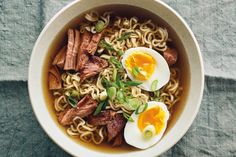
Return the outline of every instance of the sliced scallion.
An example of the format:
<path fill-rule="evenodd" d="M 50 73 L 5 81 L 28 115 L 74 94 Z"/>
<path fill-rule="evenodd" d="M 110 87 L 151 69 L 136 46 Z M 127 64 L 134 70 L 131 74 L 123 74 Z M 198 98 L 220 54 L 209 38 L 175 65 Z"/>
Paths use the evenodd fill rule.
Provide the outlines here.
<path fill-rule="evenodd" d="M 107 101 L 105 100 L 103 101 L 101 101 L 98 105 L 94 113 L 93 114 L 94 116 L 98 115 L 101 111 L 101 110 L 105 108 L 107 104 Z"/>
<path fill-rule="evenodd" d="M 114 64 L 117 68 L 121 69 L 122 67 L 121 61 L 120 63 L 116 58 L 112 56 L 112 58 L 111 56 L 109 60 L 110 62 L 110 63 Z"/>
<path fill-rule="evenodd" d="M 116 97 L 119 103 L 124 103 L 125 101 L 125 97 L 123 91 L 119 90 L 117 93 L 117 97 Z"/>
<path fill-rule="evenodd" d="M 139 67 L 136 66 L 132 68 L 132 73 L 135 78 L 138 77 L 138 76 L 140 72 Z"/>
<path fill-rule="evenodd" d="M 116 88 L 114 87 L 109 87 L 107 90 L 107 94 L 109 98 L 109 99 L 114 100 L 114 99 L 116 96 Z"/>
<path fill-rule="evenodd" d="M 158 81 L 157 79 L 155 80 L 151 83 L 151 90 L 154 91 L 157 89 Z"/>
<path fill-rule="evenodd" d="M 95 28 L 96 32 L 102 32 L 103 31 L 105 27 L 105 23 L 101 20 L 100 20 L 96 23 Z"/>
<path fill-rule="evenodd" d="M 153 137 L 155 135 L 156 131 L 155 127 L 152 125 L 148 125 L 144 128 L 143 133 L 144 138 L 149 139 Z"/>
<path fill-rule="evenodd" d="M 136 115 L 141 113 L 145 111 L 147 109 L 148 105 L 147 103 L 143 105 L 140 105 L 135 111 L 135 113 Z"/>
<path fill-rule="evenodd" d="M 129 115 L 127 113 L 123 112 L 123 116 L 130 122 L 134 122 L 133 118 Z"/>
<path fill-rule="evenodd" d="M 125 84 L 123 85 L 130 86 L 137 86 L 141 84 L 142 84 L 142 82 L 134 81 L 128 81 L 123 83 Z"/>
<path fill-rule="evenodd" d="M 141 104 L 142 106 L 142 102 L 137 98 L 130 98 L 128 99 L 127 97 L 126 102 L 125 104 L 124 102 L 124 107 L 129 110 L 136 110 Z"/>
<path fill-rule="evenodd" d="M 67 98 L 68 102 L 73 108 L 77 107 L 77 102 L 73 97 L 69 96 Z"/>
<path fill-rule="evenodd" d="M 121 41 L 125 40 L 129 38 L 132 32 L 124 32 L 126 33 L 122 33 L 120 38 L 117 39 L 117 41 Z"/>

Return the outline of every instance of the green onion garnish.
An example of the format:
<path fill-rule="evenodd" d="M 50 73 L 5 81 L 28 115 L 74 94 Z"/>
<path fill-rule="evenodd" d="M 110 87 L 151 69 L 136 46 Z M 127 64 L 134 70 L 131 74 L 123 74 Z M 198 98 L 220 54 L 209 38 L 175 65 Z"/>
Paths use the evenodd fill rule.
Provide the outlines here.
<path fill-rule="evenodd" d="M 122 67 L 121 61 L 120 63 L 116 58 L 112 56 L 112 58 L 111 56 L 109 60 L 110 62 L 110 63 L 114 64 L 117 68 L 121 69 Z"/>
<path fill-rule="evenodd" d="M 147 109 L 148 105 L 147 103 L 143 105 L 140 105 L 135 111 L 135 113 L 136 115 L 141 113 L 145 111 Z"/>
<path fill-rule="evenodd" d="M 123 85 L 130 86 L 137 86 L 141 84 L 142 84 L 142 82 L 134 81 L 128 81 L 123 83 L 125 84 Z"/>
<path fill-rule="evenodd" d="M 117 75 L 117 70 L 114 66 L 113 68 L 113 72 L 112 77 L 113 81 L 116 81 Z"/>
<path fill-rule="evenodd" d="M 137 98 L 126 98 L 126 102 L 124 103 L 124 107 L 129 110 L 136 110 L 141 104 L 142 106 L 142 102 Z"/>
<path fill-rule="evenodd" d="M 95 28 L 96 32 L 102 32 L 105 27 L 105 23 L 101 20 L 100 20 L 96 23 Z"/>
<path fill-rule="evenodd" d="M 158 82 L 158 80 L 154 80 L 151 85 L 151 90 L 154 91 L 156 90 Z"/>
<path fill-rule="evenodd" d="M 156 131 L 155 127 L 152 125 L 148 125 L 144 128 L 143 133 L 144 138 L 149 139 L 153 137 L 155 135 Z"/>
<path fill-rule="evenodd" d="M 111 51 L 115 51 L 115 49 L 108 43 L 104 40 L 101 40 L 100 42 L 101 46 L 105 48 L 107 50 Z"/>
<path fill-rule="evenodd" d="M 132 73 L 135 78 L 139 75 L 140 71 L 139 67 L 136 66 L 132 68 Z"/>
<path fill-rule="evenodd" d="M 128 39 L 132 33 L 133 32 L 124 32 L 126 33 L 122 33 L 121 37 L 116 40 L 118 41 L 122 41 Z"/>
<path fill-rule="evenodd" d="M 68 96 L 67 99 L 69 104 L 74 108 L 78 107 L 77 106 L 77 101 L 73 98 L 70 96 Z"/>
<path fill-rule="evenodd" d="M 127 113 L 123 112 L 123 116 L 130 122 L 134 122 L 133 118 L 129 115 Z"/>
<path fill-rule="evenodd" d="M 107 100 L 103 100 L 105 101 L 101 101 L 97 107 L 94 113 L 93 114 L 94 116 L 98 115 L 101 111 L 103 108 L 104 110 L 107 104 Z"/>
<path fill-rule="evenodd" d="M 124 103 L 125 101 L 125 96 L 123 91 L 119 90 L 117 93 L 117 97 L 116 97 L 119 103 Z"/>
<path fill-rule="evenodd" d="M 114 87 L 109 87 L 107 90 L 107 94 L 110 99 L 113 100 L 114 100 L 114 99 L 116 96 L 116 88 Z"/>

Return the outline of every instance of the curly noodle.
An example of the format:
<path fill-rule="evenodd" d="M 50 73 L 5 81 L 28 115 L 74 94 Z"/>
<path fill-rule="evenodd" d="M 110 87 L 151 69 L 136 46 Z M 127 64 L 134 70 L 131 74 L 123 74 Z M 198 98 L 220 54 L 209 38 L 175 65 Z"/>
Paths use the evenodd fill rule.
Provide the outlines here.
<path fill-rule="evenodd" d="M 135 17 L 128 18 L 120 17 L 111 18 L 111 12 L 106 12 L 100 16 L 97 12 L 91 12 L 85 15 L 85 20 L 80 25 L 80 32 L 82 33 L 86 30 L 92 33 L 96 33 L 95 24 L 100 20 L 104 22 L 105 29 L 103 35 L 103 39 L 113 47 L 115 51 L 110 50 L 106 50 L 102 47 L 98 47 L 97 53 L 100 54 L 102 53 L 101 58 L 108 59 L 112 56 L 116 57 L 120 61 L 122 57 L 118 56 L 116 52 L 120 50 L 124 52 L 129 48 L 141 46 L 152 48 L 161 53 L 167 49 L 166 43 L 169 39 L 167 30 L 160 27 L 155 24 L 150 20 L 144 21 L 144 22 Z M 117 72 L 113 64 L 109 64 L 109 66 L 105 69 L 96 77 L 85 80 L 81 85 L 80 80 L 79 73 L 74 73 L 64 72 L 61 76 L 63 84 L 63 88 L 60 90 L 53 91 L 54 101 L 54 109 L 59 113 L 70 106 L 67 99 L 70 94 L 70 91 L 77 91 L 80 97 L 89 93 L 95 100 L 99 101 L 102 92 L 106 92 L 106 88 L 102 85 L 102 79 L 104 78 L 109 81 L 114 81 L 114 73 Z M 176 68 L 170 68 L 171 74 L 170 81 L 157 92 L 147 92 L 136 86 L 128 87 L 125 91 L 126 96 L 131 96 L 140 100 L 144 104 L 151 100 L 156 100 L 164 102 L 170 111 L 176 103 L 180 100 L 181 89 L 179 81 L 179 70 Z M 98 144 L 102 143 L 107 136 L 107 134 L 105 126 L 94 126 L 86 122 L 83 118 L 75 117 L 72 124 L 67 129 L 67 133 L 72 136 L 78 136 L 83 141 Z M 133 111 L 127 108 L 122 104 L 116 101 L 109 100 L 106 109 L 112 109 L 118 113 L 122 113 L 124 112 L 130 115 Z M 129 79 L 125 71 L 118 71 L 122 81 L 126 82 Z M 129 34 L 129 36 L 123 40 L 118 40 L 125 34 Z"/>

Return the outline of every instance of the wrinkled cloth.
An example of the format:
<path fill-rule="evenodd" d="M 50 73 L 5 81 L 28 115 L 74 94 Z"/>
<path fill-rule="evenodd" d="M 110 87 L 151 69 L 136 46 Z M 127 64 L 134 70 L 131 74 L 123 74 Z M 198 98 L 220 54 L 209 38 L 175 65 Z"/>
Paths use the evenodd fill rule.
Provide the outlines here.
<path fill-rule="evenodd" d="M 161 156 L 163 157 L 182 156 L 190 157 L 209 156 L 230 157 L 236 156 L 236 127 L 235 123 L 236 119 L 236 38 L 236 0 L 163 0 L 180 14 L 186 21 L 194 33 L 199 43 L 201 49 L 204 62 L 205 74 L 206 76 L 204 94 L 199 112 L 191 127 L 182 139 L 168 151 Z M 10 1 L 2 0 L 0 2 L 0 103 L 0 153 L 2 157 L 35 156 L 56 156 L 70 156 L 55 144 L 43 131 L 37 121 L 33 113 L 28 96 L 27 83 L 28 63 L 33 46 L 40 32 L 53 15 L 72 0 L 14 0 Z"/>

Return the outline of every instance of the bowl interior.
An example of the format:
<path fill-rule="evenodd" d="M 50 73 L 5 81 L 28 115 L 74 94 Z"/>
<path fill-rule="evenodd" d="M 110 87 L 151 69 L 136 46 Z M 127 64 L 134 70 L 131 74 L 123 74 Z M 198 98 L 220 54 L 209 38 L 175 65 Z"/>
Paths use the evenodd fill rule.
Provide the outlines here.
<path fill-rule="evenodd" d="M 88 0 L 87 3 L 84 1 L 74 3 L 63 10 L 47 25 L 36 43 L 31 57 L 29 73 L 29 91 L 34 111 L 40 123 L 48 135 L 60 146 L 71 154 L 82 156 L 87 153 L 93 153 L 97 155 L 119 155 L 140 155 L 142 154 L 159 155 L 168 149 L 180 139 L 186 131 L 190 125 L 197 112 L 202 93 L 203 79 L 202 64 L 198 46 L 190 31 L 183 21 L 169 8 L 165 4 L 158 2 L 151 2 L 144 6 L 138 0 L 131 4 L 121 0 L 117 0 L 117 4 L 110 4 L 106 3 L 100 4 Z M 95 10 L 100 12 L 109 11 L 113 11 L 120 16 L 127 16 L 125 17 L 135 16 L 142 19 L 150 19 L 160 26 L 166 28 L 170 36 L 174 42 L 174 46 L 178 49 L 179 55 L 179 59 L 177 65 L 181 70 L 181 84 L 183 89 L 180 102 L 175 107 L 172 114 L 166 131 L 161 141 L 149 149 L 145 150 L 129 149 L 131 148 L 126 146 L 119 148 L 113 148 L 102 145 L 103 146 L 96 146 L 82 142 L 77 139 L 69 137 L 66 133 L 64 128 L 58 124 L 53 108 L 51 95 L 47 88 L 47 73 L 52 57 L 60 49 L 62 44 L 66 42 L 66 36 L 68 28 L 76 27 L 84 14 L 91 10 Z M 192 81 L 198 82 L 199 87 L 192 83 Z M 191 64 L 188 63 L 191 59 Z M 169 142 L 171 138 L 172 142 Z"/>

